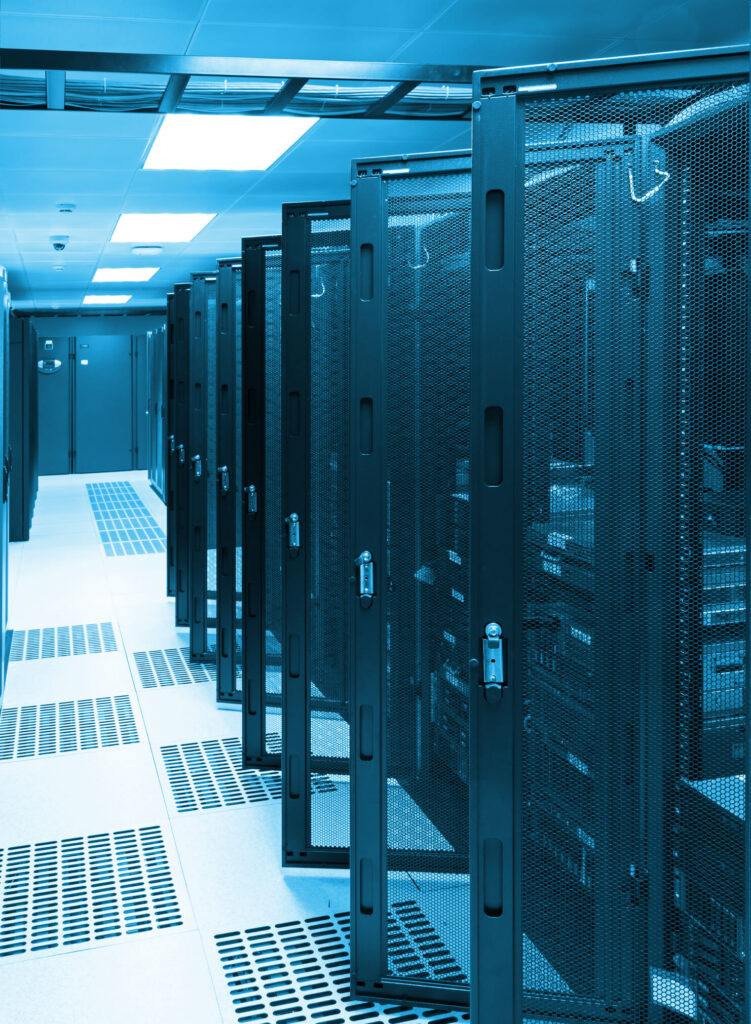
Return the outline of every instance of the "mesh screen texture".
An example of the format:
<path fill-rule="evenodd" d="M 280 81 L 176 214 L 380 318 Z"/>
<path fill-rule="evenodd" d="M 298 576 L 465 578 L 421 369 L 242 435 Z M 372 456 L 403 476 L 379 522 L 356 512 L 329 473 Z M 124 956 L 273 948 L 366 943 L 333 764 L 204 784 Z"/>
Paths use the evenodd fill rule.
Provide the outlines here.
<path fill-rule="evenodd" d="M 217 317 L 217 282 L 215 278 L 206 278 L 206 297 L 204 338 L 207 352 L 206 400 L 205 421 L 206 443 L 206 525 L 207 565 L 207 620 L 216 621 L 216 556 L 217 534 L 217 500 L 216 479 L 217 457 Z M 207 631 L 207 650 L 216 650 L 216 626 L 208 626 Z"/>
<path fill-rule="evenodd" d="M 243 344 L 242 319 L 242 264 L 233 268 L 233 276 L 235 292 L 235 403 L 234 416 L 235 438 L 235 464 L 232 470 L 235 492 L 235 531 L 236 539 L 235 562 L 235 648 L 236 652 L 235 665 L 235 689 L 242 689 L 242 660 L 241 656 L 242 644 L 242 534 L 243 523 L 242 460 L 243 428 L 242 405 L 242 366 Z"/>
<path fill-rule="evenodd" d="M 265 254 L 265 475 L 264 487 L 265 505 L 265 565 L 264 569 L 266 630 L 266 669 L 265 688 L 266 712 L 265 743 L 267 753 L 276 753 L 276 740 L 281 730 L 281 701 L 282 567 L 283 552 L 281 490 L 282 472 L 281 463 L 282 441 L 281 408 L 282 393 L 281 374 L 281 319 L 282 255 L 280 249 L 270 249 Z"/>
<path fill-rule="evenodd" d="M 747 413 L 748 87 L 729 84 L 525 101 L 527 156 L 524 251 L 522 616 L 525 725 L 522 758 L 522 924 L 524 932 L 524 986 L 528 997 L 584 998 L 638 1022 L 689 1020 L 725 1024 L 743 1019 L 745 882 L 746 654 L 745 422 Z"/>
<path fill-rule="evenodd" d="M 385 596 L 387 621 L 386 726 L 388 908 L 395 913 L 404 902 L 413 899 L 451 952 L 451 962 L 426 966 L 404 959 L 395 935 L 388 942 L 389 975 L 463 984 L 469 974 L 468 789 L 468 693 L 469 507 L 470 171 L 394 179 L 387 184 L 386 415 L 388 589 Z"/>
<path fill-rule="evenodd" d="M 309 740 L 311 757 L 349 758 L 348 670 L 346 649 L 351 613 L 346 581 L 349 577 L 349 437 L 350 219 L 311 220 L 310 391 L 309 494 L 310 619 Z M 309 811 L 309 837 L 312 847 L 341 848 L 349 847 L 348 780 L 345 776 L 336 787 L 311 793 Z"/>

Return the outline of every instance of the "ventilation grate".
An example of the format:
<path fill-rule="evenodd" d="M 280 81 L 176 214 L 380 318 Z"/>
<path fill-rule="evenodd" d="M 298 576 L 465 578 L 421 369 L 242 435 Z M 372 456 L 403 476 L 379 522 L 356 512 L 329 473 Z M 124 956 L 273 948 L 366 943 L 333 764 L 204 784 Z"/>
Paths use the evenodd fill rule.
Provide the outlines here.
<path fill-rule="evenodd" d="M 166 550 L 165 535 L 131 484 L 126 481 L 86 484 L 89 499 L 106 556 L 120 556 L 162 552 Z"/>
<path fill-rule="evenodd" d="M 34 660 L 113 652 L 118 650 L 112 622 L 101 622 L 73 625 L 53 626 L 23 630 L 13 629 L 9 661 Z"/>
<path fill-rule="evenodd" d="M 213 809 L 282 798 L 281 775 L 279 771 L 263 771 L 242 768 L 242 747 L 239 738 L 233 737 L 220 740 L 209 740 L 162 746 L 161 752 L 176 808 L 180 812 Z"/>
<path fill-rule="evenodd" d="M 129 695 L 121 695 L 45 704 L 3 708 L 0 714 L 0 760 L 51 755 L 138 743 L 139 739 Z"/>
<path fill-rule="evenodd" d="M 331 1024 L 354 1024 L 361 1021 L 370 1024 L 403 1024 L 410 1022 L 430 1022 L 434 1024 L 452 1024 L 469 1020 L 469 1015 L 438 1009 L 422 1010 L 401 1005 L 376 1004 L 367 999 L 355 999 L 350 996 L 349 913 L 340 913 L 306 920 L 219 934 L 214 937 L 239 1024 L 296 1024 L 311 1020 L 324 1020 Z M 413 947 L 415 957 L 423 958 L 423 950 L 430 949 L 430 957 L 452 958 L 438 935 L 422 916 L 416 904 L 412 904 L 412 913 L 390 921 L 390 926 L 404 933 L 404 943 Z"/>
<path fill-rule="evenodd" d="M 282 756 L 282 745 L 281 734 L 278 732 L 267 732 L 265 739 L 265 749 L 267 754 Z"/>
<path fill-rule="evenodd" d="M 30 953 L 179 926 L 182 921 L 161 829 L 155 826 L 0 849 L 0 957 Z"/>
<path fill-rule="evenodd" d="M 198 663 L 191 663 L 189 659 L 189 647 L 137 652 L 132 655 L 143 687 L 149 689 L 216 681 L 216 671 L 213 665 Z"/>

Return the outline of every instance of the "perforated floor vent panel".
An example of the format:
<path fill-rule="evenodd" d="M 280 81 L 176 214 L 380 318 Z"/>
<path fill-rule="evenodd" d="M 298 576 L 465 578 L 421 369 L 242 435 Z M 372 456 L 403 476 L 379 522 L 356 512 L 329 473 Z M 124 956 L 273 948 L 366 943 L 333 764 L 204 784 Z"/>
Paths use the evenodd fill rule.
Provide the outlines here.
<path fill-rule="evenodd" d="M 238 1024 L 291 1024 L 319 1020 L 332 1024 L 406 1024 L 410 1022 L 430 1022 L 434 1024 L 453 1024 L 469 1020 L 469 1015 L 437 1009 L 422 1010 L 401 1005 L 376 1004 L 367 999 L 354 999 L 350 997 L 349 914 L 343 913 L 301 921 L 218 934 L 215 938 L 221 963 L 231 995 Z M 408 928 L 393 921 L 393 926 L 404 929 L 406 942 L 414 946 L 414 955 L 422 959 L 425 955 L 452 958 L 415 903 L 413 912 L 425 923 Z"/>
<path fill-rule="evenodd" d="M 0 760 L 50 755 L 139 743 L 139 738 L 129 695 L 118 695 L 18 707 L 5 707 L 0 714 Z"/>
<path fill-rule="evenodd" d="M 176 808 L 180 812 L 213 809 L 282 798 L 281 772 L 242 768 L 242 747 L 239 738 L 233 737 L 219 740 L 209 740 L 162 746 L 161 752 Z"/>
<path fill-rule="evenodd" d="M 112 481 L 87 484 L 87 492 L 105 553 L 109 557 L 163 552 L 166 550 L 164 533 L 129 481 Z"/>
<path fill-rule="evenodd" d="M 54 626 L 12 631 L 12 637 L 9 661 L 34 660 L 113 652 L 118 650 L 112 622 L 101 622 L 74 625 Z"/>
<path fill-rule="evenodd" d="M 0 957 L 26 954 L 179 926 L 182 920 L 160 826 L 154 826 L 10 847 L 0 850 Z"/>
<path fill-rule="evenodd" d="M 136 652 L 133 657 L 143 688 L 167 687 L 205 682 L 216 682 L 216 671 L 214 666 L 200 663 L 191 663 L 189 659 L 189 647 Z"/>

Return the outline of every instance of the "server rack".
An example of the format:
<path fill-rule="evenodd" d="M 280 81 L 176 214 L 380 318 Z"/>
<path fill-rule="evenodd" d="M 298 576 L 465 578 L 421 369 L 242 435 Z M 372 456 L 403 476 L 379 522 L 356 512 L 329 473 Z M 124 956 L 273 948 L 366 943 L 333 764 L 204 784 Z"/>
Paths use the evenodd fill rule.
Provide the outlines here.
<path fill-rule="evenodd" d="M 283 863 L 340 866 L 348 863 L 349 749 L 349 670 L 347 650 L 351 609 L 347 594 L 349 501 L 349 430 L 347 401 L 349 382 L 350 203 L 287 204 L 282 211 L 282 419 L 283 426 L 282 511 L 284 518 L 283 585 L 282 716 L 283 777 L 282 820 Z"/>
<path fill-rule="evenodd" d="M 165 466 L 166 460 L 166 388 L 167 384 L 166 369 L 166 330 L 158 329 L 147 333 L 146 340 L 148 396 L 147 401 L 148 425 L 148 455 L 147 462 L 149 483 L 157 495 L 166 502 Z"/>
<path fill-rule="evenodd" d="M 190 311 L 189 383 L 190 402 L 189 417 L 190 458 L 188 511 L 190 592 L 190 660 L 214 660 L 216 648 L 215 638 L 216 564 L 216 490 L 207 483 L 215 479 L 216 457 L 216 273 L 191 274 Z"/>
<path fill-rule="evenodd" d="M 9 358 L 10 392 L 14 397 L 9 409 L 10 427 L 9 447 L 11 452 L 12 464 L 9 497 L 9 540 L 14 541 L 28 541 L 38 488 L 38 375 L 36 361 L 37 333 L 28 319 L 13 316 L 10 320 L 10 341 Z"/>
<path fill-rule="evenodd" d="M 749 897 L 747 632 L 748 628 L 748 354 L 749 52 L 728 50 L 478 73 L 475 80 L 473 214 L 472 551 L 484 571 L 473 575 L 470 628 L 477 685 L 470 688 L 472 751 L 472 1012 L 475 1023 L 540 1019 L 672 1021 L 691 1019 L 720 1024 L 749 1019 Z"/>
<path fill-rule="evenodd" d="M 467 152 L 363 161 L 353 164 L 352 388 L 351 392 L 353 517 L 349 563 L 356 576 L 353 604 L 354 661 L 352 852 L 352 990 L 362 996 L 464 1007 L 469 1001 L 469 727 L 468 716 L 469 480 L 469 339 L 471 162 Z"/>
<path fill-rule="evenodd" d="M 242 696 L 242 677 L 237 664 L 242 642 L 241 594 L 237 594 L 242 579 L 241 506 L 241 439 L 238 435 L 241 427 L 242 299 L 242 261 L 238 259 L 218 260 L 217 287 L 216 426 L 216 533 L 217 567 L 216 575 L 217 701 L 241 702 Z"/>
<path fill-rule="evenodd" d="M 243 239 L 243 320 L 241 448 L 242 452 L 242 521 L 243 573 L 242 638 L 243 744 L 245 765 L 281 767 L 282 536 L 283 524 L 281 501 L 282 451 L 282 335 L 281 328 L 282 256 L 280 235 Z"/>
<path fill-rule="evenodd" d="M 175 495 L 174 518 L 174 544 L 176 603 L 176 626 L 190 626 L 190 562 L 189 510 L 190 482 L 188 458 L 187 454 L 190 449 L 190 408 L 189 404 L 190 388 L 189 372 L 190 366 L 190 284 L 177 284 L 174 289 L 173 318 L 175 385 L 173 410 L 175 439 L 172 460 Z"/>
<path fill-rule="evenodd" d="M 177 459 L 175 406 L 176 402 L 176 352 L 175 329 L 175 296 L 173 291 L 167 295 L 166 346 L 166 408 L 165 489 L 167 513 L 166 518 L 166 566 L 167 596 L 175 597 L 177 592 L 176 535 L 176 469 Z"/>

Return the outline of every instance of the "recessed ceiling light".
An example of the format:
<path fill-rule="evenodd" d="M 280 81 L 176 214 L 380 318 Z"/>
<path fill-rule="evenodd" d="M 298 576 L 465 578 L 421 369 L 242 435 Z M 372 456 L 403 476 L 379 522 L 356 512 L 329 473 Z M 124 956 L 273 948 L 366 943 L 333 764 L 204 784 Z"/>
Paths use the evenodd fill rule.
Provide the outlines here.
<path fill-rule="evenodd" d="M 120 305 L 128 302 L 132 296 L 120 294 L 112 295 L 98 294 L 96 295 L 86 295 L 83 300 L 83 305 Z"/>
<path fill-rule="evenodd" d="M 162 214 L 121 214 L 111 238 L 111 242 L 155 242 L 166 243 L 189 242 L 215 217 L 216 213 Z"/>
<path fill-rule="evenodd" d="M 317 123 L 317 118 L 277 116 L 171 114 L 166 116 L 144 163 L 144 169 L 224 170 L 233 171 L 265 170 Z"/>
<path fill-rule="evenodd" d="M 153 246 L 133 246 L 132 249 L 133 254 L 139 256 L 147 256 L 158 255 L 163 251 L 161 246 L 155 245 Z"/>
<path fill-rule="evenodd" d="M 65 266 L 63 265 L 53 265 L 53 270 L 57 272 L 60 272 L 65 270 Z"/>
<path fill-rule="evenodd" d="M 98 268 L 95 273 L 93 278 L 93 282 L 98 283 L 105 282 L 148 281 L 158 272 L 159 267 L 142 267 L 138 268 L 128 267 L 120 268 Z"/>

